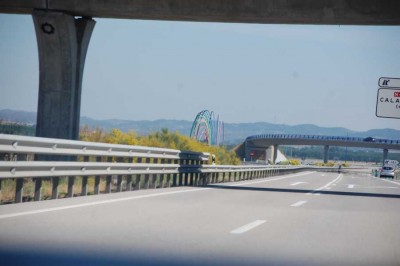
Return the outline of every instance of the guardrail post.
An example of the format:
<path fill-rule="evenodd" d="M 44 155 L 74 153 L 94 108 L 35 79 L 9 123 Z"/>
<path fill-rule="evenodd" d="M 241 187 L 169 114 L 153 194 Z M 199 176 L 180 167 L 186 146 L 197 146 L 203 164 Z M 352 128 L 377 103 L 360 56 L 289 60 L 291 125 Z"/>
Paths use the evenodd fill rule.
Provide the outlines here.
<path fill-rule="evenodd" d="M 207 173 L 206 176 L 205 181 L 205 185 L 209 185 L 207 184 L 211 183 L 212 179 L 212 173 Z"/>
<path fill-rule="evenodd" d="M 132 191 L 132 185 L 133 175 L 129 175 L 127 176 L 126 191 Z"/>
<path fill-rule="evenodd" d="M 204 186 L 205 184 L 205 174 L 203 173 L 199 173 L 198 176 L 199 174 L 198 179 L 198 185 L 200 186 Z"/>
<path fill-rule="evenodd" d="M 194 186 L 194 174 L 192 171 L 190 174 L 189 172 L 190 186 Z"/>
<path fill-rule="evenodd" d="M 67 197 L 73 197 L 74 190 L 75 176 L 71 176 L 69 177 L 68 178 L 68 188 Z"/>
<path fill-rule="evenodd" d="M 141 186 L 141 174 L 137 174 L 136 177 L 135 186 L 135 190 L 140 190 Z M 137 163 L 142 163 L 142 158 L 138 158 L 137 161 Z"/>
<path fill-rule="evenodd" d="M 157 174 L 153 174 L 152 177 L 152 182 L 151 187 L 155 189 L 157 188 Z M 156 158 L 154 158 L 153 161 L 154 164 L 158 164 L 158 159 Z"/>
<path fill-rule="evenodd" d="M 97 195 L 100 193 L 100 176 L 95 176 L 94 189 L 94 194 Z M 97 157 L 96 158 L 96 162 L 101 162 L 102 160 L 103 159 L 99 156 Z"/>
<path fill-rule="evenodd" d="M 112 179 L 112 175 L 107 175 L 106 178 L 106 189 L 105 193 L 111 193 Z M 112 162 L 113 158 L 112 157 L 108 157 L 108 160 L 107 160 L 109 163 Z"/>
<path fill-rule="evenodd" d="M 0 179 L 0 203 L 1 205 L 2 195 L 2 179 Z"/>
<path fill-rule="evenodd" d="M 149 189 L 150 185 L 150 176 L 149 174 L 145 174 L 144 183 L 145 183 L 144 185 L 144 189 Z M 146 163 L 150 163 L 150 158 L 146 158 Z"/>
<path fill-rule="evenodd" d="M 123 176 L 121 175 L 117 175 L 117 183 L 116 192 L 122 192 L 122 186 Z M 117 158 L 117 162 L 121 163 L 122 162 L 124 161 L 123 158 Z"/>
<path fill-rule="evenodd" d="M 159 182 L 159 186 L 160 188 L 164 188 L 164 184 L 165 174 L 163 173 L 160 174 Z M 165 162 L 165 159 L 161 159 L 161 164 L 165 164 L 166 160 Z"/>
<path fill-rule="evenodd" d="M 166 182 L 165 186 L 166 188 L 170 188 L 171 186 L 171 174 L 167 174 L 166 177 Z"/>
<path fill-rule="evenodd" d="M 141 186 L 141 175 L 139 174 L 136 175 L 135 190 L 140 190 Z"/>
<path fill-rule="evenodd" d="M 166 179 L 166 187 L 169 188 L 171 187 L 171 174 L 167 174 Z M 168 159 L 167 162 L 167 164 L 172 164 L 173 161 L 170 159 Z"/>
<path fill-rule="evenodd" d="M 190 185 L 189 184 L 189 173 L 185 173 L 184 175 L 184 179 L 183 179 L 184 181 L 183 185 L 186 186 Z"/>
<path fill-rule="evenodd" d="M 59 193 L 59 177 L 53 177 L 52 180 L 52 192 L 51 199 L 58 199 Z"/>
<path fill-rule="evenodd" d="M 149 174 L 145 174 L 144 177 L 144 189 L 149 189 L 150 185 L 150 176 Z"/>
<path fill-rule="evenodd" d="M 42 183 L 42 179 L 40 178 L 35 178 L 35 188 L 34 197 L 34 201 L 40 201 L 41 199 Z"/>
<path fill-rule="evenodd" d="M 118 175 L 117 178 L 117 187 L 116 191 L 118 192 L 122 192 L 122 185 L 123 177 L 122 175 Z"/>
<path fill-rule="evenodd" d="M 87 196 L 88 190 L 88 176 L 82 176 L 82 181 L 81 196 Z M 84 162 L 88 162 L 89 160 L 89 156 L 84 156 Z"/>
<path fill-rule="evenodd" d="M 111 193 L 112 187 L 111 189 L 112 185 L 112 177 L 113 176 L 110 175 L 106 176 L 106 186 L 105 193 Z"/>
<path fill-rule="evenodd" d="M 21 203 L 23 199 L 23 186 L 24 180 L 23 178 L 20 178 L 16 179 L 16 188 L 15 199 L 15 203 Z"/>
<path fill-rule="evenodd" d="M 82 183 L 81 196 L 87 196 L 88 190 L 88 176 L 82 176 Z"/>
<path fill-rule="evenodd" d="M 193 185 L 194 186 L 198 186 L 198 182 L 197 173 L 193 172 L 192 175 L 193 183 L 192 181 Z"/>
<path fill-rule="evenodd" d="M 178 186 L 183 186 L 183 173 L 179 173 L 178 178 L 179 179 L 178 182 Z"/>

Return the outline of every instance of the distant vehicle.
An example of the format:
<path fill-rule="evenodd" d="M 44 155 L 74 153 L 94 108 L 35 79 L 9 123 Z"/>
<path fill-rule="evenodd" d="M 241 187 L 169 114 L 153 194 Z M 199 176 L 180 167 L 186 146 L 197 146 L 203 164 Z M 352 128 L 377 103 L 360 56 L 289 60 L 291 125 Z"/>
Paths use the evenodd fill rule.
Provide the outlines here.
<path fill-rule="evenodd" d="M 376 139 L 372 137 L 371 137 L 364 138 L 364 141 L 369 142 L 375 142 L 376 140 Z"/>
<path fill-rule="evenodd" d="M 395 170 L 394 167 L 390 166 L 383 166 L 381 170 L 380 171 L 380 177 L 388 177 L 394 179 L 394 174 Z"/>

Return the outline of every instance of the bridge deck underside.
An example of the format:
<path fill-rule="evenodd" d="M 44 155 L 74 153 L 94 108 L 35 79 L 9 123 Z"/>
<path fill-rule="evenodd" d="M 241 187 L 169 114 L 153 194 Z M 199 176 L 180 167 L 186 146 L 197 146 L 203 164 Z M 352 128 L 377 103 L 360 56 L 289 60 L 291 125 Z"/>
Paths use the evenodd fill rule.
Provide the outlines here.
<path fill-rule="evenodd" d="M 400 2 L 391 0 L 314 0 L 308 1 L 288 0 L 284 1 L 278 0 L 267 0 L 263 1 L 247 0 L 216 1 L 212 0 L 154 0 L 150 1 L 136 0 L 127 0 L 113 1 L 101 0 L 81 1 L 59 0 L 1 0 L 0 5 L 0 13 L 17 13 L 30 14 L 35 9 L 39 9 L 59 11 L 78 16 L 112 18 L 164 20 L 189 21 L 218 22 L 257 23 L 302 24 L 361 25 L 400 25 Z"/>
<path fill-rule="evenodd" d="M 247 141 L 247 145 L 252 147 L 267 148 L 275 144 L 280 145 L 301 145 L 330 146 L 355 147 L 366 148 L 373 148 L 393 150 L 400 150 L 400 144 L 387 144 L 371 142 L 365 142 L 343 141 L 337 141 L 315 140 L 289 139 L 260 139 L 258 140 L 253 140 Z"/>

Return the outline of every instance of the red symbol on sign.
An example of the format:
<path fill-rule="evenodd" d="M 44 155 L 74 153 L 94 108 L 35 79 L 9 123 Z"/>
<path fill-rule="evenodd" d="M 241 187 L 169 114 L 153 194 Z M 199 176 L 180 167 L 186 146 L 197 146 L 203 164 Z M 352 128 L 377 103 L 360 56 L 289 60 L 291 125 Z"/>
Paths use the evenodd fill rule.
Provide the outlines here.
<path fill-rule="evenodd" d="M 394 92 L 394 97 L 400 97 L 400 92 Z"/>

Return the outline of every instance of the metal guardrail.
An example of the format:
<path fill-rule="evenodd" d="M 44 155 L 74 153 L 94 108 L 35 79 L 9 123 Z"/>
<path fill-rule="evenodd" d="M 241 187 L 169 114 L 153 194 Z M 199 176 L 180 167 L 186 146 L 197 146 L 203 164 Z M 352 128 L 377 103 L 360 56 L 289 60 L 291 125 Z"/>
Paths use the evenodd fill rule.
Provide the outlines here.
<path fill-rule="evenodd" d="M 363 142 L 369 142 L 371 141 L 366 141 L 365 138 L 352 137 L 332 136 L 310 135 L 300 135 L 294 134 L 296 135 L 282 134 L 263 134 L 259 135 L 249 136 L 246 140 L 265 139 L 293 139 L 314 140 L 319 140 L 338 141 L 342 141 Z M 373 143 L 386 144 L 400 144 L 400 140 L 375 139 L 374 139 Z"/>
<path fill-rule="evenodd" d="M 26 200 L 27 196 L 23 189 L 28 180 L 33 180 L 34 184 L 33 200 L 38 201 L 43 199 L 42 189 L 44 181 L 51 183 L 51 199 L 60 198 L 59 186 L 62 179 L 67 181 L 67 192 L 65 197 L 72 197 L 78 195 L 85 196 L 89 194 L 89 183 L 93 184 L 92 194 L 99 194 L 101 185 L 105 183 L 104 193 L 136 190 L 152 188 L 161 188 L 173 186 L 202 186 L 213 183 L 244 180 L 272 176 L 277 174 L 309 170 L 310 167 L 255 165 L 236 166 L 230 165 L 209 165 L 210 154 L 206 153 L 187 152 L 178 150 L 114 144 L 97 143 L 0 134 L 0 156 L 3 155 L 3 159 L 0 163 L 0 199 L 1 201 L 2 184 L 6 180 L 12 180 L 15 184 L 14 202 L 18 203 Z M 81 185 L 80 191 L 76 191 L 75 187 L 78 177 Z"/>

